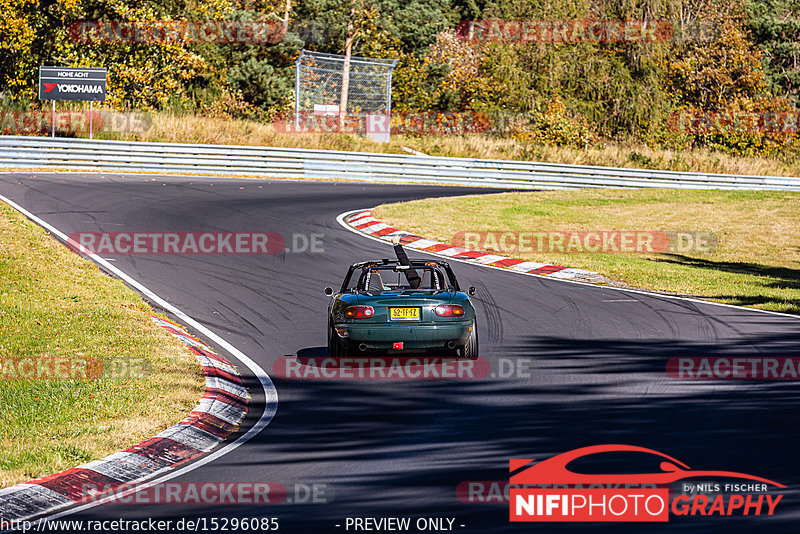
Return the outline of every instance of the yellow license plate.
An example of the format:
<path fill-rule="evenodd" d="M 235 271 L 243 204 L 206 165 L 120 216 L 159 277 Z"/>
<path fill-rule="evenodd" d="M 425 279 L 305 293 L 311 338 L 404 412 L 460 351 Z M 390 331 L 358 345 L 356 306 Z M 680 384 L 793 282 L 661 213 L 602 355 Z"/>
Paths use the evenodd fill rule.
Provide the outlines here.
<path fill-rule="evenodd" d="M 420 308 L 390 308 L 390 320 L 416 320 L 420 319 Z"/>

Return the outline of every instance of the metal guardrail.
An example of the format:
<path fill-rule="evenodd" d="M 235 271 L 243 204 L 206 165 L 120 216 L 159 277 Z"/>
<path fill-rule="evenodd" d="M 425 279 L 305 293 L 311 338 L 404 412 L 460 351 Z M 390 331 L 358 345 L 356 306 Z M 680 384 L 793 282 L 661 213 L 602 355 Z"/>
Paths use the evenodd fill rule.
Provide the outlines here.
<path fill-rule="evenodd" d="M 596 187 L 719 189 L 800 190 L 800 178 L 697 173 L 501 160 L 422 156 L 411 155 L 228 145 L 214 145 L 115 141 L 19 136 L 0 136 L 0 168 L 45 168 L 120 172 L 137 171 L 300 178 L 348 179 L 385 182 L 454 184 L 524 189 L 562 189 Z"/>

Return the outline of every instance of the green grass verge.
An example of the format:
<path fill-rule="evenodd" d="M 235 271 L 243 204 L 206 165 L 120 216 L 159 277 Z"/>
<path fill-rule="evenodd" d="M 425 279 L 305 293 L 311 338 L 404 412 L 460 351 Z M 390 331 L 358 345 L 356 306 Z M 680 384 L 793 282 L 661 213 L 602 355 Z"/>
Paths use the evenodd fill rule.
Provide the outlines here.
<path fill-rule="evenodd" d="M 152 310 L 126 285 L 103 274 L 94 264 L 74 254 L 35 225 L 4 204 L 0 203 L 0 488 L 97 459 L 145 439 L 180 420 L 192 409 L 203 390 L 203 376 L 192 354 L 172 336 L 152 323 L 146 314 Z M 93 379 L 92 365 L 86 379 L 54 379 L 54 371 L 44 372 L 51 379 L 19 379 L 20 374 L 32 369 L 21 362 L 26 359 L 49 362 L 66 361 L 79 366 L 82 361 L 102 361 L 103 374 Z"/>
<path fill-rule="evenodd" d="M 718 248 L 712 252 L 697 252 L 658 254 L 528 252 L 504 254 L 512 257 L 590 270 L 635 287 L 701 296 L 715 301 L 795 314 L 800 313 L 800 193 L 791 192 L 590 189 L 570 191 L 534 192 L 468 196 L 448 199 L 432 199 L 382 206 L 374 211 L 375 217 L 401 229 L 444 242 L 452 242 L 458 231 L 492 232 L 589 231 L 607 230 L 650 231 L 712 231 L 718 240 Z"/>

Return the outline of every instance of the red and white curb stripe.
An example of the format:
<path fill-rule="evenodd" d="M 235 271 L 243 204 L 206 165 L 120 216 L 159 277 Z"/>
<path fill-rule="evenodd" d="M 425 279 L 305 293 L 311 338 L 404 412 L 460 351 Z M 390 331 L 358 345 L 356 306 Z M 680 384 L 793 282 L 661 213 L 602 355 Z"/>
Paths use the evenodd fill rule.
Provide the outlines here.
<path fill-rule="evenodd" d="M 239 373 L 231 363 L 176 324 L 151 315 L 152 320 L 183 342 L 196 357 L 205 375 L 205 391 L 199 402 L 186 418 L 155 436 L 105 458 L 57 473 L 0 490 L 0 524 L 26 520 L 76 504 L 97 498 L 97 492 L 90 489 L 99 487 L 106 491 L 115 489 L 125 484 L 147 480 L 207 453 L 237 429 L 247 412 L 250 395 L 243 386 Z"/>
<path fill-rule="evenodd" d="M 427 239 L 395 228 L 372 217 L 372 210 L 365 210 L 356 212 L 344 217 L 344 222 L 356 231 L 390 242 L 392 237 L 401 236 L 400 242 L 406 247 L 460 260 L 468 261 L 483 265 L 507 269 L 513 271 L 562 279 L 598 282 L 602 283 L 608 279 L 597 273 L 586 270 L 522 260 L 464 248 Z"/>

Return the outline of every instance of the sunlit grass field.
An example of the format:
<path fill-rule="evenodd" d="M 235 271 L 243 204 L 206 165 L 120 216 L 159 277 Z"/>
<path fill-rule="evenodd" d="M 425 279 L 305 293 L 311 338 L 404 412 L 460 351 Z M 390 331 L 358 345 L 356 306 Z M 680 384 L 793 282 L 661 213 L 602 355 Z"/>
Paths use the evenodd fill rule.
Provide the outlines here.
<path fill-rule="evenodd" d="M 581 190 L 513 193 L 424 200 L 381 206 L 373 212 L 375 217 L 401 229 L 436 240 L 452 243 L 457 232 L 521 232 L 552 231 L 567 232 L 616 230 L 639 231 L 692 231 L 711 232 L 718 240 L 718 247 L 710 252 L 692 250 L 681 253 L 569 253 L 559 252 L 504 254 L 512 257 L 591 270 L 634 287 L 700 296 L 714 301 L 791 313 L 800 313 L 800 193 L 788 192 L 595 189 Z"/>
<path fill-rule="evenodd" d="M 202 393 L 203 377 L 193 356 L 175 338 L 153 323 L 146 314 L 151 311 L 144 301 L 124 284 L 103 274 L 94 264 L 73 253 L 5 204 L 0 203 L 0 488 L 97 459 L 138 442 L 174 424 L 188 414 Z M 101 368 L 91 364 L 84 380 L 79 372 L 66 374 L 78 379 L 61 379 L 55 365 L 43 366 L 42 372 L 20 363 L 25 360 L 72 363 L 81 368 L 81 361 L 101 362 Z M 20 379 L 24 373 L 49 379 Z"/>

